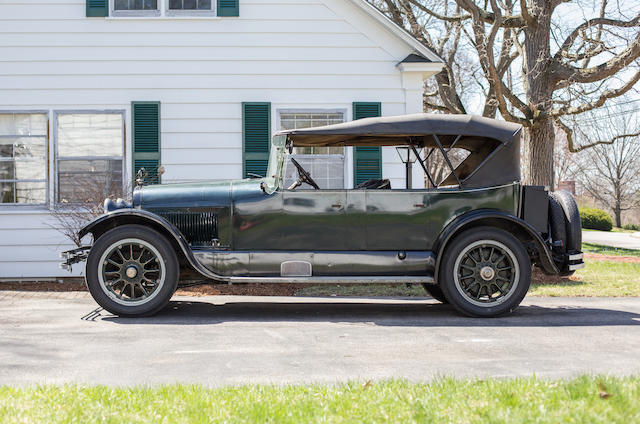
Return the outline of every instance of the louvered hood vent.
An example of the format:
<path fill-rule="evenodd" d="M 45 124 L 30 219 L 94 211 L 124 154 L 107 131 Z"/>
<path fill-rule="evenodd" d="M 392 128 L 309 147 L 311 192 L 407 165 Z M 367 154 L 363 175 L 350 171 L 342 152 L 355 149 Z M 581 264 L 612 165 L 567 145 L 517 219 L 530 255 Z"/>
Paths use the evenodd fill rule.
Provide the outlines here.
<path fill-rule="evenodd" d="M 210 212 L 192 212 L 170 211 L 156 213 L 160 216 L 164 218 L 178 228 L 192 246 L 212 246 L 212 240 L 218 238 L 217 214 Z"/>

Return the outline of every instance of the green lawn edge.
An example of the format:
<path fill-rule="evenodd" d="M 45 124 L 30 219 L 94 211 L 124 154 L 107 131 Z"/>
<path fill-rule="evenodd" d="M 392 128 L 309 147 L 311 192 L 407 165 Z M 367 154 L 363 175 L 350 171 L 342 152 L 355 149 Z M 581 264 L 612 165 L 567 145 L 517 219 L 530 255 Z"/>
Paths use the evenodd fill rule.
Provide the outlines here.
<path fill-rule="evenodd" d="M 56 423 L 77 422 L 140 423 L 250 423 L 261 422 L 295 423 L 312 422 L 367 423 L 385 422 L 492 423 L 522 422 L 551 423 L 565 422 L 620 423 L 640 422 L 640 377 L 582 376 L 568 380 L 549 380 L 537 378 L 466 380 L 442 378 L 430 383 L 413 383 L 401 380 L 377 382 L 355 382 L 333 385 L 295 385 L 289 386 L 247 385 L 217 388 L 207 388 L 196 385 L 174 385 L 151 387 L 120 388 L 76 385 L 23 387 L 0 386 L 0 423 L 38 422 Z"/>

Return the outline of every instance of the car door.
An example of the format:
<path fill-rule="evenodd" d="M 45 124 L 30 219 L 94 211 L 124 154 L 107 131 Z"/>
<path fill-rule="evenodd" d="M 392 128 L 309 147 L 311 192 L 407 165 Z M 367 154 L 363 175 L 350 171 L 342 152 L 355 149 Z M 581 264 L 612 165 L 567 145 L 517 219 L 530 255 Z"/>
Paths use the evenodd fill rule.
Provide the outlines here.
<path fill-rule="evenodd" d="M 315 251 L 326 250 L 350 250 L 350 245 L 347 238 L 349 223 L 346 217 L 345 209 L 346 205 L 346 190 L 284 190 L 283 195 L 283 215 L 280 225 L 280 249 L 289 250 Z"/>
<path fill-rule="evenodd" d="M 428 250 L 426 225 L 428 218 L 428 190 L 364 190 L 366 207 L 366 244 L 367 250 Z"/>

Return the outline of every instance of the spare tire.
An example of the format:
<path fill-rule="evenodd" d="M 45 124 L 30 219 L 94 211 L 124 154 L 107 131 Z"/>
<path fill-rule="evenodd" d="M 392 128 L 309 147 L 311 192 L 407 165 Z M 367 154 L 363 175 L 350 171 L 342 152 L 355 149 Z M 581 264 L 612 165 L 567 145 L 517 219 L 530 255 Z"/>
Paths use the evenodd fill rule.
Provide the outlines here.
<path fill-rule="evenodd" d="M 556 200 L 561 206 L 563 210 L 565 218 L 566 240 L 566 252 L 581 252 L 582 236 L 581 221 L 578 206 L 573 196 L 568 191 L 560 190 L 552 193 Z"/>
<path fill-rule="evenodd" d="M 566 253 L 567 242 L 566 223 L 565 215 L 556 193 L 552 192 L 549 195 L 549 219 L 552 242 L 562 241 L 562 246 L 554 246 L 553 251 L 561 254 Z"/>
<path fill-rule="evenodd" d="M 552 241 L 561 241 L 562 245 L 553 247 L 554 261 L 560 270 L 560 276 L 567 276 L 572 275 L 575 271 L 565 271 L 566 259 L 565 254 L 579 252 L 581 251 L 582 234 L 580 217 L 577 205 L 572 195 L 568 191 L 560 190 L 549 194 L 549 218 Z"/>

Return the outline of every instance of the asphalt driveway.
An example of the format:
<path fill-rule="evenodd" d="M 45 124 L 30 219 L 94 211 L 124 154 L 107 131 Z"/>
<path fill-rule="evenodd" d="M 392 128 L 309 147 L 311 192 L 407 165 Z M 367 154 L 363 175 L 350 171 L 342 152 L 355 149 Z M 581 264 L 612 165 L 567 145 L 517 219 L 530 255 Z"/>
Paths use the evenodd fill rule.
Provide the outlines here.
<path fill-rule="evenodd" d="M 640 249 L 640 232 L 632 233 L 611 232 L 603 231 L 583 231 L 582 234 L 583 242 L 630 249 Z"/>
<path fill-rule="evenodd" d="M 75 382 L 126 385 L 180 382 L 216 385 L 251 382 L 270 383 L 298 383 L 397 378 L 428 380 L 441 375 L 487 377 L 527 376 L 562 377 L 583 372 L 621 374 L 640 373 L 640 298 L 528 298 L 513 316 L 497 319 L 472 319 L 459 316 L 452 309 L 431 300 L 255 297 L 176 297 L 167 310 L 155 317 L 143 319 L 122 319 L 100 311 L 86 293 L 61 294 L 0 292 L 0 384 L 18 384 Z"/>

